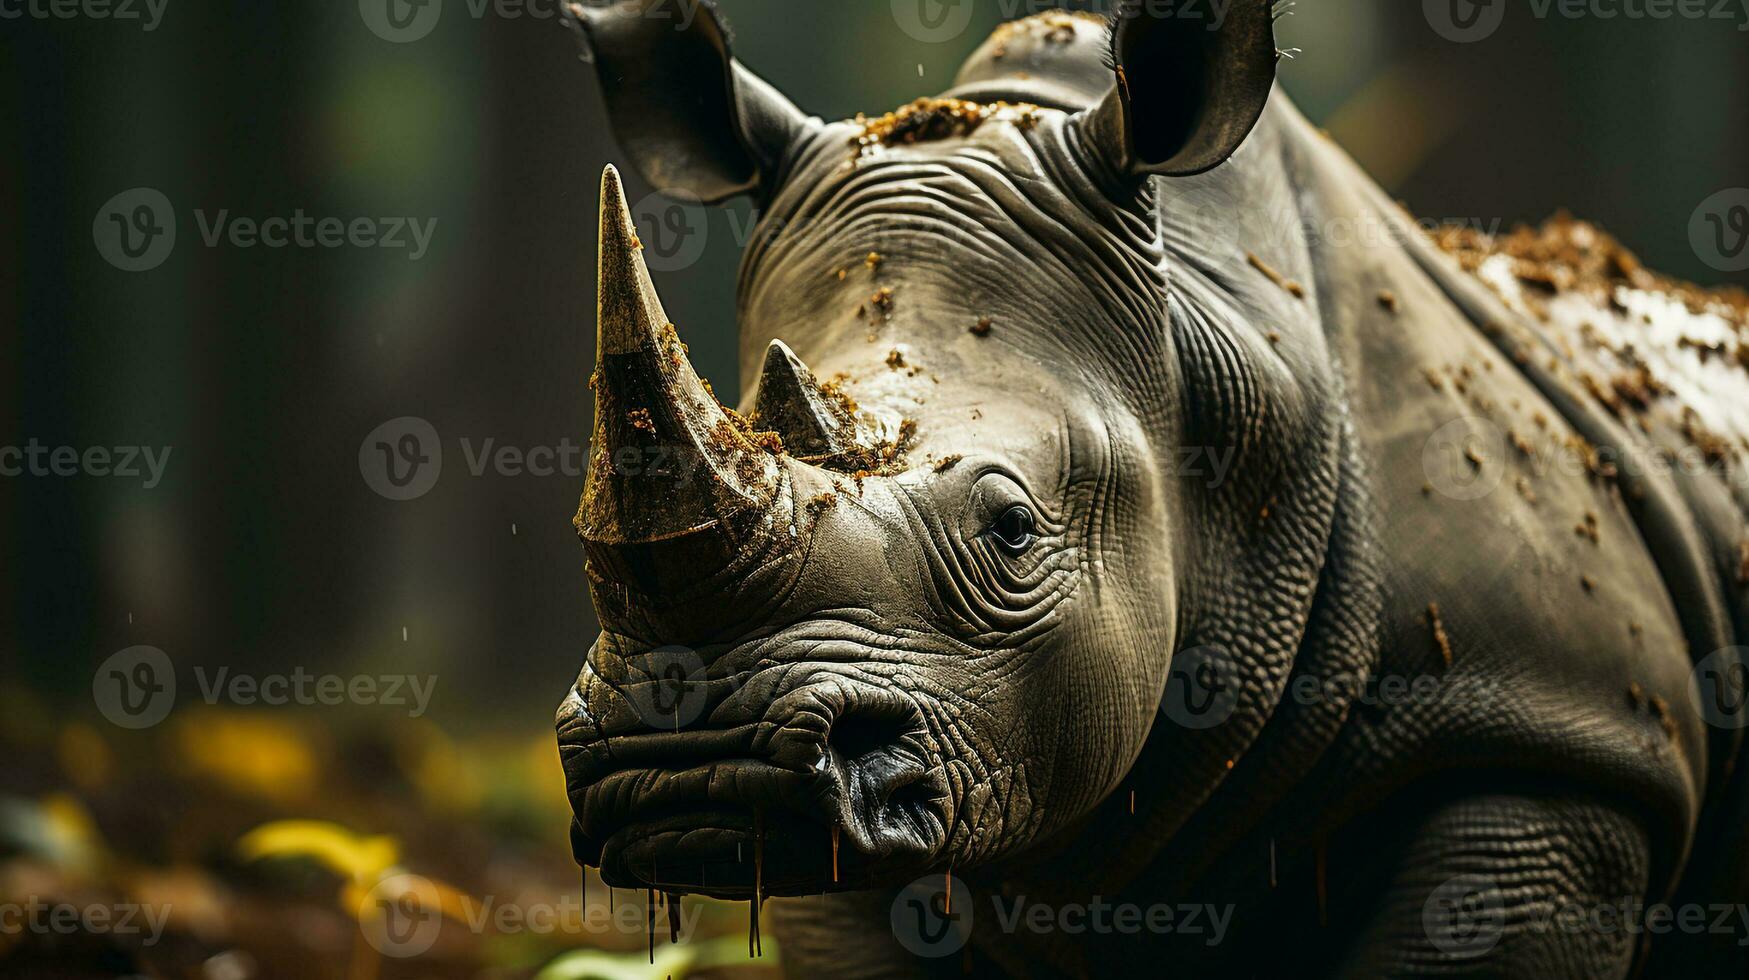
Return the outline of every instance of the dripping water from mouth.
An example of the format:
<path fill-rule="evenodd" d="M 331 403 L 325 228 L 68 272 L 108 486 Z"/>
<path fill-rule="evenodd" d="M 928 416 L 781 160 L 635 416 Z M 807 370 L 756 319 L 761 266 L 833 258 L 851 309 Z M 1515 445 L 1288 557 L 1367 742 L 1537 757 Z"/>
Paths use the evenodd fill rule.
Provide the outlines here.
<path fill-rule="evenodd" d="M 762 881 L 764 838 L 763 810 L 755 809 L 755 870 L 753 892 L 750 899 L 749 918 L 749 956 L 762 956 L 762 944 L 760 932 L 760 909 L 762 894 Z"/>
<path fill-rule="evenodd" d="M 656 901 L 654 888 L 646 888 L 646 909 L 647 931 L 649 947 L 649 961 L 652 966 L 654 962 L 655 931 L 654 922 L 655 907 Z"/>
<path fill-rule="evenodd" d="M 839 859 L 840 833 L 841 829 L 839 824 L 834 823 L 831 828 L 832 876 L 833 883 L 839 882 Z"/>

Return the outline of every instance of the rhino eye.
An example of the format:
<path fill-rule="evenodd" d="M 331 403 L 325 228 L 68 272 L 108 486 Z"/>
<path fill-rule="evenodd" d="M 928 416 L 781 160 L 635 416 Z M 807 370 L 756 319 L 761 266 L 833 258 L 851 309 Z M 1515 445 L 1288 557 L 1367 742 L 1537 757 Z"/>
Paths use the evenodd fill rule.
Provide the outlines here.
<path fill-rule="evenodd" d="M 1008 509 L 991 524 L 988 533 L 999 547 L 1011 557 L 1020 557 L 1036 540 L 1035 527 L 1033 515 L 1025 506 L 1016 505 Z"/>

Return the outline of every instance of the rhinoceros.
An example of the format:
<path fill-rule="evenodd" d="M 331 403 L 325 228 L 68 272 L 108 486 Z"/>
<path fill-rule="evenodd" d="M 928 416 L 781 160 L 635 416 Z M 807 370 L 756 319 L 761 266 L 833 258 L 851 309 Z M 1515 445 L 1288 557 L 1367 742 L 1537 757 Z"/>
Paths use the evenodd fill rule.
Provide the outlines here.
<path fill-rule="evenodd" d="M 1652 274 L 1597 227 L 1571 219 L 1506 237 L 1421 227 L 1279 91 L 1273 8 L 1253 0 L 1200 20 L 1189 5 L 1125 4 L 1111 17 L 1056 12 L 1007 23 L 967 60 L 950 90 L 876 118 L 814 119 L 734 59 L 713 4 L 678 22 L 652 0 L 572 7 L 625 158 L 656 189 L 710 203 L 751 195 L 760 211 L 738 278 L 741 410 L 726 408 L 696 372 L 654 289 L 616 169 L 602 178 L 594 438 L 576 527 L 601 631 L 556 717 L 577 858 L 613 886 L 752 901 L 794 976 L 1479 975 L 1584 977 L 1744 968 L 1749 785 L 1738 768 L 1749 594 L 1744 438 L 1749 432 L 1749 302 Z"/>

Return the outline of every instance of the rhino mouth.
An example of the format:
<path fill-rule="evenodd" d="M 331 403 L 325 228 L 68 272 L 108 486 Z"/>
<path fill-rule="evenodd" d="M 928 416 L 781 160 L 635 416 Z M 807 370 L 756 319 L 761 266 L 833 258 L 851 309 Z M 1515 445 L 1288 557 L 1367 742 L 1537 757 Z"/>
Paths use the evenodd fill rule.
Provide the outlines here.
<path fill-rule="evenodd" d="M 944 766 L 937 762 L 915 707 L 895 692 L 858 690 L 854 709 L 847 708 L 842 684 L 819 684 L 780 699 L 773 707 L 789 706 L 787 717 L 737 726 L 606 736 L 582 722 L 561 727 L 560 747 L 573 814 L 572 845 L 578 863 L 598 865 L 607 884 L 736 898 L 797 895 L 871 887 L 922 873 L 945 847 L 954 806 Z"/>

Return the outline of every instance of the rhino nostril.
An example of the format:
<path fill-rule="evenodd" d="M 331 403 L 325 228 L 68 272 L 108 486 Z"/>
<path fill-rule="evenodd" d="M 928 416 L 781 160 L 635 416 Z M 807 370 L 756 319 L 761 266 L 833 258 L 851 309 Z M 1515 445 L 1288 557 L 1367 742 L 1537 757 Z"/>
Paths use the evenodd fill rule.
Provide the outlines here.
<path fill-rule="evenodd" d="M 838 718 L 832 724 L 828 737 L 828 746 L 848 765 L 854 766 L 858 761 L 876 752 L 896 748 L 912 726 L 907 717 L 895 714 L 891 717 L 865 711 Z"/>

